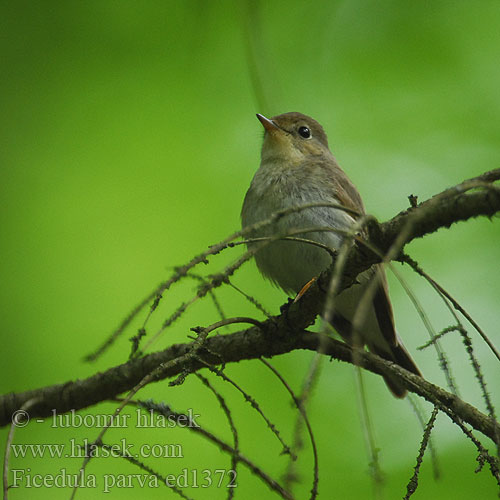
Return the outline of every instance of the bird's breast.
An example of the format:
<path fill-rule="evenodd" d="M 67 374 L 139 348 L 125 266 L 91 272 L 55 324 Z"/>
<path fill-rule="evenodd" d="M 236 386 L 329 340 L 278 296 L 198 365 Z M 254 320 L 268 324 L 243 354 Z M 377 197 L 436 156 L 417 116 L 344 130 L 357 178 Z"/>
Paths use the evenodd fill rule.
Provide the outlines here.
<path fill-rule="evenodd" d="M 350 228 L 354 221 L 350 215 L 340 209 L 328 206 L 321 206 L 302 208 L 306 205 L 318 203 L 334 204 L 339 202 L 334 193 L 316 179 L 298 175 L 290 167 L 267 169 L 261 167 L 255 176 L 245 199 L 242 211 L 242 222 L 244 228 L 269 219 L 279 210 L 291 211 L 268 225 L 251 232 L 250 237 L 290 238 L 277 240 L 263 244 L 255 256 L 257 264 L 262 273 L 286 291 L 297 293 L 307 281 L 329 267 L 332 261 L 330 254 L 315 243 L 337 250 L 342 242 L 344 232 Z M 308 243 L 297 239 L 313 241 Z"/>

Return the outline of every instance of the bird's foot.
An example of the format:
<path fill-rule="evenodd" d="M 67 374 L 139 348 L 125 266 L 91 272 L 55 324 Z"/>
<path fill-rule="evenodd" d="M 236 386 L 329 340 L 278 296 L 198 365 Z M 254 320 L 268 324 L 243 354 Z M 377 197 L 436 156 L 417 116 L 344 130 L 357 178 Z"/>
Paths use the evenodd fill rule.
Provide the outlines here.
<path fill-rule="evenodd" d="M 296 303 L 307 291 L 317 279 L 317 277 L 314 277 L 304 285 L 297 295 L 293 301 L 293 303 Z"/>

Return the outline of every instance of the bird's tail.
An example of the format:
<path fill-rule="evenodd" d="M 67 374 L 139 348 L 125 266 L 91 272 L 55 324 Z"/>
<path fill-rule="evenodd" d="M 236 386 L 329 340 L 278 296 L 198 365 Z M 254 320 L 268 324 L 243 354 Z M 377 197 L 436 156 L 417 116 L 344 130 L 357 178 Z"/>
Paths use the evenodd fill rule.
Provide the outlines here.
<path fill-rule="evenodd" d="M 391 361 L 411 372 L 421 377 L 422 375 L 416 364 L 401 342 L 394 346 L 391 346 L 391 350 L 390 355 L 387 351 L 379 349 L 374 346 L 370 346 L 370 350 L 384 359 Z M 389 389 L 395 397 L 402 398 L 406 397 L 407 391 L 398 379 L 390 375 L 384 375 L 383 377 L 386 384 Z"/>

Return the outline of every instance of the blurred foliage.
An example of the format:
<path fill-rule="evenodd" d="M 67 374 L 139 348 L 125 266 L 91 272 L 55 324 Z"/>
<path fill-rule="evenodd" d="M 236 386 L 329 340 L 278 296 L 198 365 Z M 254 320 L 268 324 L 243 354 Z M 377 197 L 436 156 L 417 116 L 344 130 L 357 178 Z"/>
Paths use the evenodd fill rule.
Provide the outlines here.
<path fill-rule="evenodd" d="M 155 285 L 170 275 L 172 269 L 239 228 L 239 212 L 244 194 L 259 161 L 261 129 L 253 114 L 302 111 L 323 123 L 336 157 L 361 191 L 368 211 L 385 220 L 408 206 L 409 193 L 424 199 L 456 183 L 500 165 L 500 4 L 496 1 L 386 2 L 364 1 L 305 2 L 99 1 L 81 2 L 3 2 L 0 11 L 0 202 L 0 268 L 2 315 L 2 392 L 19 391 L 87 376 L 128 359 L 129 342 L 140 321 L 95 365 L 81 361 Z M 442 231 L 410 245 L 409 251 L 433 277 L 455 295 L 498 344 L 498 301 L 500 283 L 498 220 L 476 220 Z M 319 446 L 320 498 L 366 498 L 372 495 L 352 367 L 325 361 L 308 410 Z M 377 376 L 364 376 L 384 479 L 383 498 L 402 498 L 411 475 L 422 433 L 409 404 L 393 399 Z M 495 483 L 487 470 L 474 474 L 476 450 L 441 414 L 433 434 L 442 476 L 435 482 L 426 454 L 415 498 L 486 498 L 495 495 Z M 278 442 L 242 397 L 220 380 L 212 381 L 224 393 L 241 434 L 241 451 L 278 480 L 287 466 Z M 126 431 L 127 442 L 182 443 L 184 457 L 151 462 L 161 473 L 229 467 L 230 457 L 183 429 L 137 429 Z M 227 366 L 227 373 L 253 395 L 290 443 L 296 414 L 283 388 L 258 361 Z M 141 395 L 201 414 L 200 423 L 230 442 L 230 431 L 214 397 L 192 376 L 180 387 L 152 384 Z M 391 277 L 391 291 L 400 333 L 428 379 L 445 384 L 433 351 L 415 351 L 428 337 L 400 286 Z M 464 399 L 485 409 L 460 340 L 451 335 L 443 341 Z M 54 428 L 49 420 L 17 431 L 16 443 L 68 443 L 70 439 L 96 438 L 96 429 Z M 197 304 L 154 345 L 155 349 L 186 339 L 191 326 L 211 324 L 219 318 L 209 299 Z M 275 313 L 286 298 L 259 276 L 253 263 L 246 265 L 233 281 Z M 439 331 L 451 322 L 444 307 L 424 282 L 398 265 Z M 43 474 L 79 470 L 81 459 L 12 459 L 11 467 Z M 298 391 L 313 354 L 296 352 L 272 361 Z M 277 498 L 240 465 L 236 498 Z M 475 336 L 474 344 L 497 405 L 499 368 L 488 349 Z M 169 293 L 156 317 L 158 324 L 195 291 L 196 281 L 184 282 Z M 218 295 L 228 315 L 258 315 L 251 305 L 228 288 Z M 88 468 L 95 475 L 142 472 L 121 460 L 95 459 Z M 311 483 L 312 461 L 308 444 L 297 464 L 300 481 L 296 497 L 307 498 Z M 10 498 L 69 498 L 63 489 L 10 490 Z M 241 247 L 212 259 L 214 271 L 240 254 Z M 132 498 L 146 491 L 116 487 L 108 498 Z M 77 499 L 104 496 L 100 487 L 80 490 Z M 215 498 L 213 489 L 185 491 L 194 498 Z M 105 442 L 119 442 L 125 432 L 117 428 L 108 434 Z M 106 403 L 89 411 L 98 414 L 112 411 L 114 405 Z M 147 490 L 148 499 L 164 497 L 164 488 Z"/>

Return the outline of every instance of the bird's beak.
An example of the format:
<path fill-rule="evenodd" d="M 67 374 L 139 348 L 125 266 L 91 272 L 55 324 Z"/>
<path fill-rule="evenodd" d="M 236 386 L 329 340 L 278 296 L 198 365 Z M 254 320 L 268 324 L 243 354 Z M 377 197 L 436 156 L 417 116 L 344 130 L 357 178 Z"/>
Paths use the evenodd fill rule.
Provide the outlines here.
<path fill-rule="evenodd" d="M 260 114 L 256 114 L 257 117 L 267 131 L 274 131 L 278 129 L 280 128 L 271 120 Z"/>

